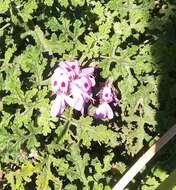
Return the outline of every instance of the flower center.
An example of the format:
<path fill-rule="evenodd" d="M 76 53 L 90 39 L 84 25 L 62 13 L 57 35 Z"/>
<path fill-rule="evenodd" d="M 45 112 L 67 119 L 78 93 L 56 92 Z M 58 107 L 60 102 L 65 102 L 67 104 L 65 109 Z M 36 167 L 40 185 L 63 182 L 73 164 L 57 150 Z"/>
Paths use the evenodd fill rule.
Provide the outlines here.
<path fill-rule="evenodd" d="M 79 79 L 79 76 L 77 74 L 75 77 L 75 80 Z"/>
<path fill-rule="evenodd" d="M 84 83 L 84 87 L 87 88 L 88 87 L 88 83 Z"/>
<path fill-rule="evenodd" d="M 57 85 L 57 81 L 54 81 L 54 84 L 52 85 L 56 86 Z"/>
<path fill-rule="evenodd" d="M 71 70 L 70 68 L 66 68 L 69 73 Z"/>
<path fill-rule="evenodd" d="M 70 67 L 74 70 L 76 67 L 77 66 L 73 65 Z"/>
<path fill-rule="evenodd" d="M 108 97 L 108 93 L 107 94 L 106 92 L 105 97 Z"/>
<path fill-rule="evenodd" d="M 61 87 L 65 87 L 65 82 L 62 82 L 61 85 Z"/>

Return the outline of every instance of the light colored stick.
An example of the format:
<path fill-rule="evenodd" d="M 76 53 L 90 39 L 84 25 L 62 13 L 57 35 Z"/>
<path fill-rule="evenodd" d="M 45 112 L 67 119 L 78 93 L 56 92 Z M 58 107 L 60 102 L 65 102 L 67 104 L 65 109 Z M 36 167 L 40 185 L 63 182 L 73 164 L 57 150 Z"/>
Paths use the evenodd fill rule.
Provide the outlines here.
<path fill-rule="evenodd" d="M 125 174 L 118 182 L 114 187 L 113 190 L 123 190 L 127 185 L 140 170 L 146 165 L 159 150 L 171 139 L 176 135 L 176 124 L 170 128 L 157 142 L 150 147 L 146 153 L 142 155 L 139 159 Z"/>

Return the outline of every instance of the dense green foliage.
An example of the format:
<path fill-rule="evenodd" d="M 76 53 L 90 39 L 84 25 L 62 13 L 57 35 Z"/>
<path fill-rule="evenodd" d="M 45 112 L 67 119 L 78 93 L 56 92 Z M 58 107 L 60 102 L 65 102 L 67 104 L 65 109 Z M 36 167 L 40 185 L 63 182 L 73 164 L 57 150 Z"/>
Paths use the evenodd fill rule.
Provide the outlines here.
<path fill-rule="evenodd" d="M 176 100 L 176 69 L 175 65 L 176 59 L 176 33 L 174 28 L 176 24 L 174 13 L 175 6 L 165 2 L 150 0 L 98 0 L 0 0 L 0 95 L 1 99 L 0 106 L 0 156 L 1 184 L 4 189 L 20 190 L 27 189 L 47 190 L 52 189 L 60 189 L 69 190 L 80 189 L 109 190 L 116 183 L 123 173 L 133 162 L 133 156 L 136 160 L 141 154 L 140 150 L 145 149 L 151 144 L 154 137 L 162 133 L 175 122 Z M 52 97 L 50 83 L 50 77 L 58 62 L 70 59 L 78 59 L 83 66 L 98 66 L 100 71 L 97 80 L 103 81 L 110 76 L 114 79 L 114 87 L 117 88 L 120 101 L 119 109 L 114 111 L 116 115 L 112 121 L 96 121 L 90 116 L 80 118 L 68 108 L 61 118 L 51 118 L 49 113 Z M 176 153 L 173 145 L 172 149 L 161 152 L 161 157 L 167 153 L 166 157 L 150 167 L 151 171 L 143 175 L 143 180 L 141 184 L 135 183 L 129 186 L 145 190 L 154 189 L 167 178 L 170 172 L 176 165 L 172 160 L 176 157 Z"/>

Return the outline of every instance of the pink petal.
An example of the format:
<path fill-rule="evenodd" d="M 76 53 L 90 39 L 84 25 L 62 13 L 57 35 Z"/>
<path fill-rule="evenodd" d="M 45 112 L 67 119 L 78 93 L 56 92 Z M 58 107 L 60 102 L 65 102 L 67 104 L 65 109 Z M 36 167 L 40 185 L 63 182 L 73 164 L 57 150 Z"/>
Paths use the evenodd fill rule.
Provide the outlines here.
<path fill-rule="evenodd" d="M 90 68 L 85 68 L 81 70 L 81 75 L 93 75 L 94 71 L 94 68 L 92 67 L 88 67 Z"/>
<path fill-rule="evenodd" d="M 95 119 L 105 119 L 106 117 L 106 110 L 104 104 L 102 104 L 98 106 L 98 109 L 97 107 L 93 115 Z"/>
<path fill-rule="evenodd" d="M 71 84 L 71 93 L 72 97 L 66 96 L 65 95 L 65 100 L 67 103 L 68 104 L 73 108 L 79 111 L 81 111 L 84 107 L 84 105 L 85 101 L 83 96 L 81 95 L 83 94 L 80 88 L 74 84 Z"/>
<path fill-rule="evenodd" d="M 110 106 L 108 105 L 110 104 L 104 103 L 106 108 L 106 115 L 108 119 L 112 119 L 114 115 L 112 110 Z"/>
<path fill-rule="evenodd" d="M 61 76 L 59 75 L 58 74 L 54 72 L 52 76 L 51 77 L 51 86 L 54 88 L 56 88 L 55 80 L 56 81 L 58 81 L 58 78 Z M 53 89 L 53 90 L 54 90 L 55 89 Z"/>
<path fill-rule="evenodd" d="M 56 91 L 60 90 L 58 91 L 62 91 L 66 92 L 68 87 L 68 82 L 69 80 L 67 74 L 63 69 L 59 68 L 57 68 L 54 72 L 51 78 L 51 85 L 53 89 L 54 92 L 58 92 Z M 65 84 L 64 89 L 62 83 L 63 81 Z"/>
<path fill-rule="evenodd" d="M 91 82 L 91 86 L 95 86 L 95 80 L 93 76 L 94 70 L 94 69 L 95 68 L 92 67 L 83 69 L 82 70 L 80 74 L 80 77 L 84 77 L 88 78 Z"/>
<path fill-rule="evenodd" d="M 65 70 L 60 67 L 57 67 L 54 71 L 54 72 L 57 76 L 65 74 Z"/>
<path fill-rule="evenodd" d="M 73 96 L 73 98 L 72 98 L 68 96 L 66 96 L 65 99 L 66 103 L 76 110 L 79 111 L 81 111 L 83 109 L 84 105 L 84 101 L 82 96 Z"/>
<path fill-rule="evenodd" d="M 74 81 L 74 85 L 75 84 L 80 88 L 81 88 L 82 91 L 87 92 L 90 90 L 91 86 L 91 82 L 88 78 L 84 77 L 82 77 L 79 79 Z"/>
<path fill-rule="evenodd" d="M 68 66 L 66 62 L 63 61 L 59 63 L 59 67 L 65 70 L 66 70 Z"/>
<path fill-rule="evenodd" d="M 63 96 L 59 95 L 57 95 L 55 100 L 54 100 L 53 104 L 51 108 L 50 114 L 53 118 L 54 117 L 58 115 L 61 115 L 64 111 L 66 106 Z"/>
<path fill-rule="evenodd" d="M 60 62 L 59 65 L 60 67 L 66 70 L 67 70 L 68 73 L 71 78 L 71 79 L 77 76 L 78 74 L 79 76 L 80 71 L 79 62 L 76 60 L 72 60 L 74 61 L 70 61 Z"/>
<path fill-rule="evenodd" d="M 108 103 L 112 102 L 113 98 L 113 93 L 112 95 L 111 88 L 109 87 L 105 87 L 103 88 L 102 97 L 101 97 L 103 101 Z"/>
<path fill-rule="evenodd" d="M 80 86 L 77 82 L 79 81 L 75 80 L 71 85 L 71 90 L 72 94 L 75 94 L 75 96 L 78 96 L 78 94 L 82 97 L 85 103 L 87 103 L 91 97 L 91 93 L 90 89 L 85 89 L 84 83 L 82 84 L 81 82 Z"/>
<path fill-rule="evenodd" d="M 76 72 L 78 74 L 80 70 L 79 62 L 76 60 L 72 60 L 74 61 L 66 61 L 66 62 L 72 70 Z"/>
<path fill-rule="evenodd" d="M 83 116 L 84 116 L 84 107 L 82 107 L 82 109 L 80 111 Z"/>
<path fill-rule="evenodd" d="M 59 78 L 59 90 L 60 90 L 65 93 L 67 93 L 68 90 L 69 80 L 67 75 L 63 75 L 63 76 Z"/>
<path fill-rule="evenodd" d="M 95 78 L 93 77 L 89 77 L 90 82 L 91 80 L 91 85 L 92 87 L 95 86 L 96 82 L 95 83 Z"/>
<path fill-rule="evenodd" d="M 106 119 L 104 118 L 112 119 L 114 114 L 113 113 L 113 112 L 110 106 L 108 105 L 110 104 L 105 103 L 101 103 L 103 104 L 100 104 L 96 110 L 95 109 L 94 115 L 93 115 L 95 119 Z"/>

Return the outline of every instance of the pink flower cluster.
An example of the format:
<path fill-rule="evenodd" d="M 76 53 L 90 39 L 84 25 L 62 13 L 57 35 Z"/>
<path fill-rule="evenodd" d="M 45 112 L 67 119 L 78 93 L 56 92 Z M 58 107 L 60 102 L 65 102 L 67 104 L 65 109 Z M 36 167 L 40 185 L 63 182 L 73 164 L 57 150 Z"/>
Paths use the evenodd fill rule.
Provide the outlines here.
<path fill-rule="evenodd" d="M 51 78 L 51 85 L 53 89 L 57 96 L 51 108 L 51 113 L 50 111 L 51 116 L 61 115 L 64 111 L 67 105 L 69 105 L 76 110 L 81 111 L 82 114 L 84 114 L 84 107 L 91 97 L 91 88 L 96 85 L 95 84 L 95 80 L 93 75 L 94 71 L 94 68 L 90 67 L 91 68 L 80 69 L 79 62 L 75 60 L 73 61 L 67 61 L 59 63 L 59 67 L 55 70 Z"/>
<path fill-rule="evenodd" d="M 74 61 L 68 61 L 60 62 L 59 65 L 54 72 L 51 78 L 51 85 L 53 90 L 56 95 L 56 99 L 55 99 L 50 112 L 51 116 L 54 116 L 61 115 L 64 111 L 67 105 L 71 106 L 74 109 L 81 112 L 84 116 L 84 109 L 85 105 L 89 102 L 90 99 L 92 99 L 92 87 L 94 87 L 96 83 L 95 84 L 94 72 L 94 68 L 92 67 L 81 69 L 78 61 L 76 60 L 72 60 Z M 106 85 L 99 93 L 100 100 L 100 104 L 96 110 L 95 109 L 94 117 L 97 119 L 102 119 L 106 118 L 111 119 L 113 118 L 113 112 L 110 106 L 109 107 L 109 103 L 113 102 L 117 102 L 117 99 L 112 91 L 111 86 Z"/>

